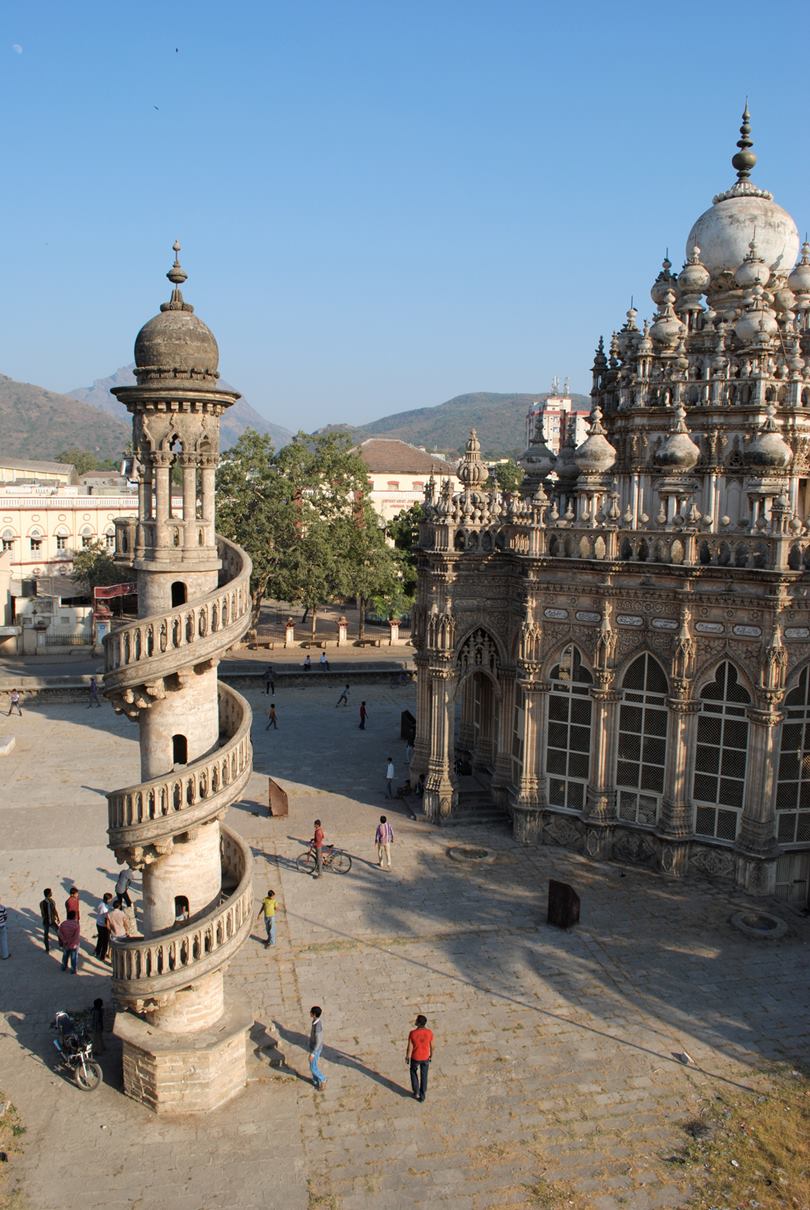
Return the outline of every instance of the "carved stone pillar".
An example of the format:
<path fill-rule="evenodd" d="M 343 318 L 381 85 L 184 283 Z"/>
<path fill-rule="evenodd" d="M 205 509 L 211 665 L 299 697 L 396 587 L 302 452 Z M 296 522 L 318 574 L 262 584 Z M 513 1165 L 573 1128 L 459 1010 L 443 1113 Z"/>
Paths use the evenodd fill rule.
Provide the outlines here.
<path fill-rule="evenodd" d="M 167 524 L 170 515 L 171 493 L 170 475 L 171 455 L 157 452 L 152 459 L 155 469 L 155 547 L 164 549 L 170 545 Z"/>
<path fill-rule="evenodd" d="M 454 673 L 450 667 L 439 668 L 432 666 L 429 673 L 430 707 L 429 752 L 423 806 L 426 817 L 434 823 L 445 823 L 452 814 L 457 802 L 457 793 L 453 773 L 453 707 L 452 692 Z"/>
<path fill-rule="evenodd" d="M 592 706 L 590 775 L 586 793 L 586 802 L 584 816 L 587 825 L 586 838 L 586 850 L 591 857 L 609 858 L 616 819 L 616 793 L 612 775 L 615 767 L 615 756 L 618 728 L 618 706 L 622 696 L 611 688 L 594 687 L 591 691 Z"/>
<path fill-rule="evenodd" d="M 695 747 L 696 720 L 700 710 L 700 701 L 679 697 L 667 698 L 668 714 L 666 756 L 664 783 L 665 789 L 657 833 L 663 842 L 660 855 L 660 868 L 666 875 L 679 878 L 685 875 L 688 863 L 689 839 L 692 833 L 692 804 L 689 790 L 691 766 Z"/>
<path fill-rule="evenodd" d="M 508 789 L 512 781 L 512 757 L 511 753 L 514 710 L 515 686 L 515 671 L 501 669 L 499 675 L 501 693 L 498 717 L 498 724 L 492 788 L 496 803 L 505 808 L 508 800 Z"/>
<path fill-rule="evenodd" d="M 427 653 L 418 651 L 414 658 L 417 673 L 416 734 L 410 768 L 410 783 L 416 785 L 421 774 L 427 774 L 428 762 L 430 750 L 430 678 Z"/>
<path fill-rule="evenodd" d="M 749 745 L 742 819 L 736 845 L 736 883 L 751 893 L 765 895 L 773 893 L 775 884 L 775 870 L 778 847 L 775 834 L 775 801 L 778 771 L 780 727 L 784 715 L 776 709 L 760 709 L 751 707 L 747 712 L 749 723 Z"/>
<path fill-rule="evenodd" d="M 523 703 L 521 734 L 522 748 L 522 761 L 513 806 L 513 833 L 516 839 L 523 843 L 537 843 L 541 840 L 542 820 L 542 808 L 545 798 L 541 791 L 542 737 L 546 731 L 550 684 L 536 680 L 532 677 L 521 677 L 518 682 L 522 693 Z"/>

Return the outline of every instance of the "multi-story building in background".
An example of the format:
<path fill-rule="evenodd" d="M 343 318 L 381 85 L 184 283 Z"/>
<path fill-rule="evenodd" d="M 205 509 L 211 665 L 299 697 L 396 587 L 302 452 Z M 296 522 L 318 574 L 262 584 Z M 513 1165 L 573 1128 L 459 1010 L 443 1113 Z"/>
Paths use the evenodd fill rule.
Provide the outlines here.
<path fill-rule="evenodd" d="M 534 438 L 536 426 L 539 418 L 543 420 L 546 444 L 556 455 L 573 432 L 574 445 L 579 445 L 587 437 L 590 408 L 586 403 L 578 404 L 571 395 L 567 377 L 561 391 L 559 378 L 555 376 L 552 382 L 551 394 L 544 400 L 533 402 L 530 406 L 526 416 L 526 443 L 530 446 Z"/>

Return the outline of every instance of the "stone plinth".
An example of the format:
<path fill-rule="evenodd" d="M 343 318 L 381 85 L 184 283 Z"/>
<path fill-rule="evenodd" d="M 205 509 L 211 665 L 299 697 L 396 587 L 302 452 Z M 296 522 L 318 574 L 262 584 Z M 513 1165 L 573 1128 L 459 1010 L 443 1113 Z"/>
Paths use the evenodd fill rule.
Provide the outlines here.
<path fill-rule="evenodd" d="M 170 1033 L 131 1013 L 117 1013 L 113 1032 L 123 1042 L 123 1080 L 125 1093 L 161 1115 L 200 1114 L 216 1109 L 239 1093 L 245 1087 L 247 1076 L 247 1034 L 253 1019 L 242 1007 L 227 1009 L 217 1024 L 208 1031 L 183 1035 Z"/>

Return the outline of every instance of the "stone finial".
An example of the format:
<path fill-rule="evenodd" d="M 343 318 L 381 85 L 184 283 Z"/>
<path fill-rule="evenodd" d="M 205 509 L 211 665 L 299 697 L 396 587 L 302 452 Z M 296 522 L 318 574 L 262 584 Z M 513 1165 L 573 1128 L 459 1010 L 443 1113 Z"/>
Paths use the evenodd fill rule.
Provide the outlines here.
<path fill-rule="evenodd" d="M 732 165 L 737 171 L 738 181 L 748 180 L 757 161 L 757 157 L 750 149 L 753 145 L 750 135 L 751 131 L 750 116 L 747 97 L 740 127 L 741 138 L 737 142 L 737 146 L 740 150 L 732 157 Z"/>
<path fill-rule="evenodd" d="M 481 449 L 476 430 L 472 428 L 466 446 L 465 453 L 459 464 L 457 474 L 459 479 L 467 490 L 477 488 L 484 484 L 488 477 L 488 470 L 481 457 Z"/>
<path fill-rule="evenodd" d="M 166 275 L 168 279 L 173 285 L 172 295 L 168 303 L 161 304 L 161 311 L 180 310 L 193 313 L 193 306 L 185 302 L 180 287 L 187 279 L 188 275 L 183 269 L 179 261 L 179 253 L 181 249 L 181 243 L 176 239 L 171 248 L 175 254 L 174 262 Z"/>

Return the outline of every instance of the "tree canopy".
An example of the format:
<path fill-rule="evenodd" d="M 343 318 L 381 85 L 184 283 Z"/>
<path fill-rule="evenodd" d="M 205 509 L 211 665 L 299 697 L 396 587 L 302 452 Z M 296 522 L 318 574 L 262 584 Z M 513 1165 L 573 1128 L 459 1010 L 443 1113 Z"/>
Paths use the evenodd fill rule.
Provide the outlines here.
<path fill-rule="evenodd" d="M 517 492 L 524 475 L 523 469 L 512 457 L 500 462 L 490 469 L 490 475 L 499 489 L 506 492 Z"/>
<path fill-rule="evenodd" d="M 94 588 L 111 585 L 123 582 L 124 578 L 122 570 L 111 556 L 104 543 L 95 539 L 86 547 L 74 554 L 73 561 L 72 579 L 87 589 L 90 596 Z"/>
<path fill-rule="evenodd" d="M 223 457 L 217 476 L 218 530 L 245 548 L 254 562 L 251 586 L 254 627 L 258 622 L 262 600 L 268 596 L 298 604 L 309 610 L 314 634 L 318 607 L 353 596 L 366 600 L 386 600 L 386 608 L 395 609 L 401 585 L 398 554 L 385 541 L 385 534 L 368 501 L 368 475 L 364 464 L 345 433 L 328 433 L 311 436 L 301 433 L 279 451 L 274 450 L 270 438 L 248 429 Z"/>

